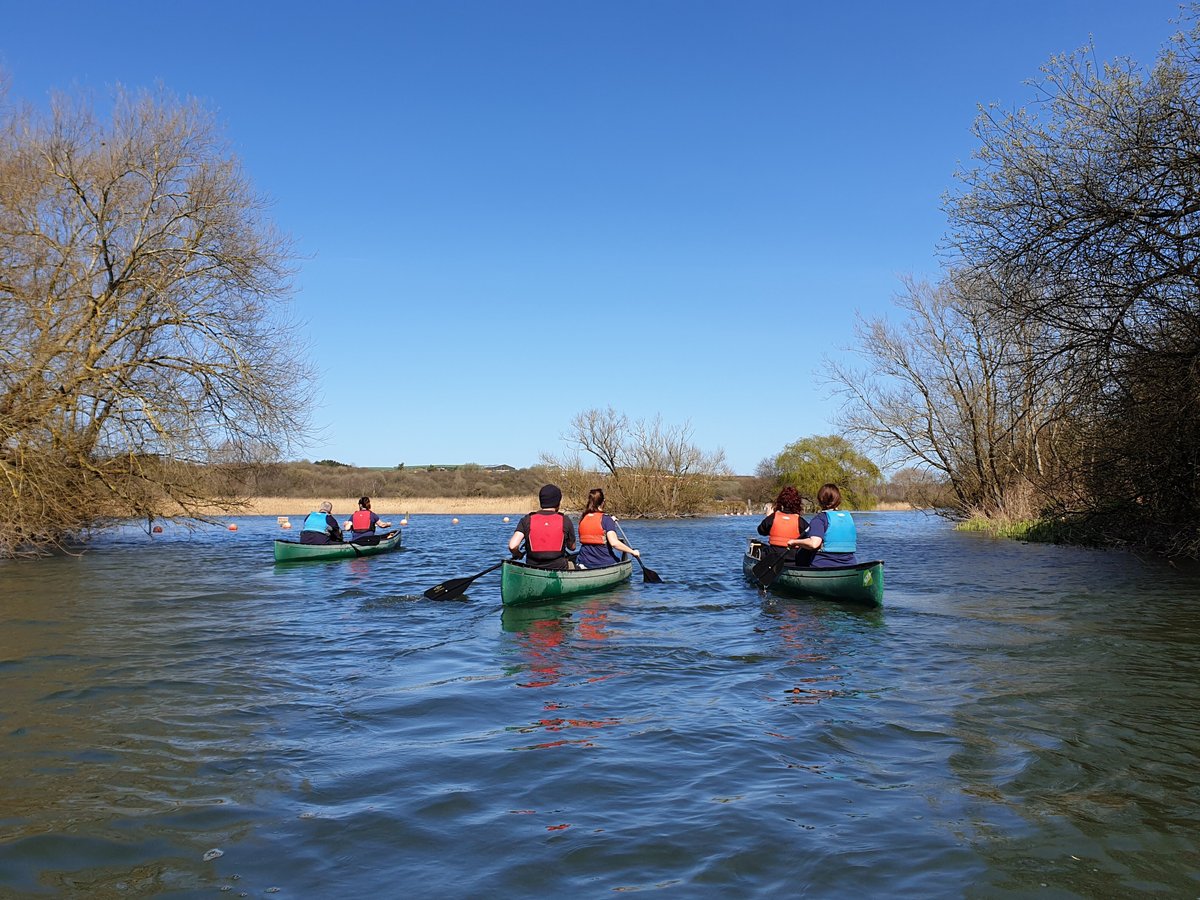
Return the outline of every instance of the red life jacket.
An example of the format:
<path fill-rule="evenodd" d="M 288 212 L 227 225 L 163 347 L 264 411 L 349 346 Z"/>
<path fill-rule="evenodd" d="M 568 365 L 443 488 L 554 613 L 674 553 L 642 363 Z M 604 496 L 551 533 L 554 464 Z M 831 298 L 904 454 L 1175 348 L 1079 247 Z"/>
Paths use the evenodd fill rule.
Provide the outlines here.
<path fill-rule="evenodd" d="M 529 530 L 527 541 L 529 553 L 532 559 L 536 553 L 541 558 L 553 557 L 561 554 L 565 544 L 565 516 L 561 513 L 538 513 L 530 513 Z"/>
<path fill-rule="evenodd" d="M 777 547 L 786 547 L 789 539 L 798 539 L 801 535 L 800 525 L 801 517 L 797 514 L 785 514 L 777 511 L 774 515 L 769 536 L 769 545 Z"/>
<path fill-rule="evenodd" d="M 352 514 L 351 522 L 352 530 L 359 532 L 371 530 L 371 510 L 367 509 L 360 509 Z"/>
<path fill-rule="evenodd" d="M 592 512 L 584 515 L 579 521 L 579 540 L 581 544 L 594 545 L 603 545 L 607 543 L 607 535 L 603 525 L 603 512 Z"/>

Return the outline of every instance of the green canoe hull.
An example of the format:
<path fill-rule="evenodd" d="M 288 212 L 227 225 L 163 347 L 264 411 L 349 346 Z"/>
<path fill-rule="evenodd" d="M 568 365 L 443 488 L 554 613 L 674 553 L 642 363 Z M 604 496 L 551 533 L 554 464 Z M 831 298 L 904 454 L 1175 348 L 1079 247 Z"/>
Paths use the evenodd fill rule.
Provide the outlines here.
<path fill-rule="evenodd" d="M 884 587 L 883 561 L 869 561 L 850 566 L 827 568 L 784 568 L 774 582 L 770 585 L 769 590 L 786 596 L 805 597 L 882 606 Z M 752 570 L 760 558 L 752 553 L 746 553 L 743 562 L 743 571 L 748 580 L 755 581 Z"/>
<path fill-rule="evenodd" d="M 502 566 L 501 595 L 503 605 L 514 606 L 542 603 L 606 590 L 631 579 L 633 568 L 632 559 L 599 569 L 580 569 L 563 571 L 539 569 L 506 560 Z"/>
<path fill-rule="evenodd" d="M 376 555 L 397 549 L 401 546 L 401 531 L 396 531 L 392 535 L 383 537 L 377 544 L 369 545 L 346 543 L 322 544 L 302 544 L 297 542 L 278 539 L 274 541 L 274 558 L 276 562 L 287 562 L 344 559 Z"/>

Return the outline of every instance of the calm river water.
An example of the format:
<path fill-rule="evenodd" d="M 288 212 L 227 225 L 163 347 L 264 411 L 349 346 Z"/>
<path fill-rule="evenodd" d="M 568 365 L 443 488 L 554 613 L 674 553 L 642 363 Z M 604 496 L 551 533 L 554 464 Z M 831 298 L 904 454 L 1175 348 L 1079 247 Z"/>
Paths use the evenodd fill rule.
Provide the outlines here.
<path fill-rule="evenodd" d="M 464 603 L 421 600 L 425 587 L 491 565 L 512 529 L 497 517 L 414 517 L 402 553 L 330 563 L 272 564 L 275 519 L 237 519 L 239 531 L 171 529 L 153 539 L 134 529 L 101 538 L 84 557 L 0 563 L 0 896 L 534 897 L 659 890 L 673 896 L 972 896 L 1109 897 L 1200 894 L 1200 578 L 1127 555 L 990 540 L 917 513 L 859 514 L 861 557 L 887 559 L 885 608 L 877 611 L 762 596 L 741 578 L 741 554 L 756 518 L 625 524 L 628 535 L 667 584 L 632 583 L 609 593 L 515 614 L 501 611 L 496 572 L 478 580 Z"/>

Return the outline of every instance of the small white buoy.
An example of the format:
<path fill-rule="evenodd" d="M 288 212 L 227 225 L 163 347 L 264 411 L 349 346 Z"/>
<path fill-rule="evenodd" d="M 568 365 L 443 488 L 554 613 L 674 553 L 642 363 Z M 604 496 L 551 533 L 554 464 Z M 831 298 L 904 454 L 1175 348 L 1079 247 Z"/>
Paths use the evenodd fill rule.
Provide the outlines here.
<path fill-rule="evenodd" d="M 406 526 L 408 523 L 408 519 L 406 518 L 402 518 L 399 523 L 402 526 Z"/>
<path fill-rule="evenodd" d="M 279 526 L 283 529 L 291 529 L 292 527 L 290 522 L 289 521 L 285 521 Z"/>
<path fill-rule="evenodd" d="M 459 524 L 459 519 L 457 518 L 452 518 L 451 523 L 455 525 Z"/>
<path fill-rule="evenodd" d="M 505 523 L 509 523 L 510 521 L 510 517 L 506 516 L 501 520 Z"/>

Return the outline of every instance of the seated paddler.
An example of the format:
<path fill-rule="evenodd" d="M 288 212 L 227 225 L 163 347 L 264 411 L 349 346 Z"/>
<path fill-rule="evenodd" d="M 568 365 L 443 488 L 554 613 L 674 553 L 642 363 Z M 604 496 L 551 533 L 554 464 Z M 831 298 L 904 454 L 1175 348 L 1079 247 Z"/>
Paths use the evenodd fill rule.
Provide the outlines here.
<path fill-rule="evenodd" d="M 514 559 L 520 559 L 523 554 L 527 564 L 539 568 L 562 570 L 570 569 L 574 567 L 568 552 L 576 547 L 575 529 L 570 519 L 560 512 L 562 493 L 558 487 L 548 483 L 539 490 L 539 510 L 529 513 L 522 517 L 508 543 L 508 547 Z"/>
<path fill-rule="evenodd" d="M 300 537 L 300 544 L 325 544 L 342 542 L 343 537 L 341 529 L 337 521 L 332 514 L 332 504 L 326 500 L 320 506 L 318 510 L 308 514 L 304 521 Z"/>
<path fill-rule="evenodd" d="M 784 487 L 777 496 L 772 506 L 773 511 L 762 520 L 757 529 L 759 534 L 768 537 L 769 548 L 764 549 L 764 559 L 776 563 L 783 557 L 783 565 L 808 566 L 812 553 L 806 549 L 801 551 L 792 542 L 800 539 L 805 533 L 808 524 L 801 515 L 802 499 L 796 488 L 790 485 Z"/>
<path fill-rule="evenodd" d="M 352 542 L 372 538 L 376 533 L 376 527 L 383 528 L 389 528 L 392 523 L 382 520 L 371 508 L 371 501 L 369 497 L 363 495 L 358 502 L 358 509 L 344 525 Z"/>
<path fill-rule="evenodd" d="M 615 520 L 604 511 L 604 492 L 600 487 L 589 490 L 587 506 L 579 521 L 578 534 L 580 549 L 575 559 L 576 567 L 588 569 L 602 568 L 616 564 L 622 560 L 618 553 L 640 557 L 640 553 L 620 540 Z"/>
<path fill-rule="evenodd" d="M 814 568 L 827 568 L 857 564 L 856 551 L 856 526 L 850 513 L 838 509 L 842 499 L 840 491 L 836 484 L 828 483 L 820 488 L 816 499 L 822 510 L 810 520 L 807 531 L 801 538 L 789 541 L 788 546 L 814 552 L 808 565 Z"/>

